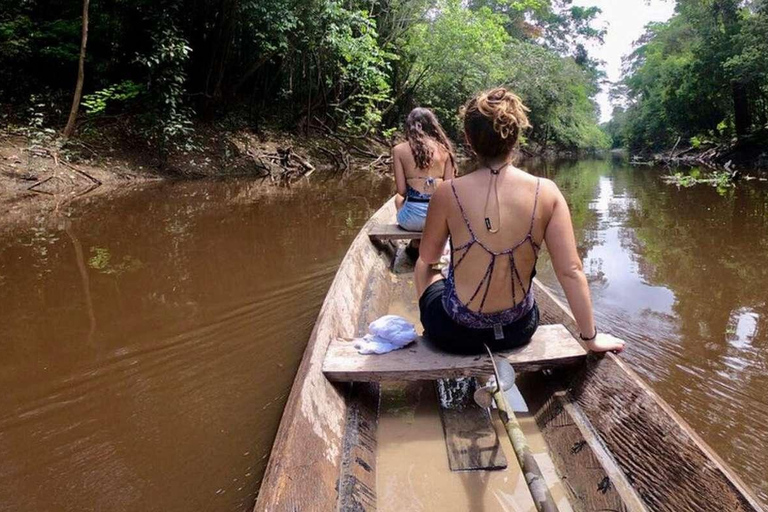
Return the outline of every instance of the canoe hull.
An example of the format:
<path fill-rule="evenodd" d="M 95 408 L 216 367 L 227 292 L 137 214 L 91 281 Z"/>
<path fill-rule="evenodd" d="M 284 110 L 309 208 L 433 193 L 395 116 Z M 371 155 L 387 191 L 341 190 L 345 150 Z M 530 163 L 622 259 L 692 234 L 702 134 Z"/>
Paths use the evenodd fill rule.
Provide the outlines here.
<path fill-rule="evenodd" d="M 591 355 L 583 365 L 547 376 L 536 373 L 520 385 L 545 439 L 560 476 L 567 482 L 574 510 L 747 511 L 763 510 L 751 490 L 638 375 L 614 354 L 599 357 Z M 255 511 L 372 511 L 376 509 L 376 427 L 379 393 L 377 384 L 333 384 L 321 373 L 325 352 L 333 339 L 360 336 L 369 322 L 387 312 L 396 289 L 391 269 L 395 254 L 392 243 L 373 244 L 366 233 L 373 225 L 391 223 L 396 211 L 392 199 L 373 216 L 353 242 L 338 271 L 326 297 L 299 368 L 282 419 L 255 507 Z M 536 295 L 543 324 L 562 324 L 576 336 L 577 327 L 569 311 L 550 291 L 535 281 Z"/>
<path fill-rule="evenodd" d="M 619 357 L 613 354 L 607 354 L 601 357 L 592 355 L 569 387 L 567 400 L 577 406 L 643 503 L 651 510 L 688 511 L 714 510 L 740 511 L 763 510 L 751 490 L 667 403 L 657 394 Z M 540 283 L 536 282 L 536 295 L 545 323 L 561 323 L 578 337 L 578 328 L 568 308 Z"/>

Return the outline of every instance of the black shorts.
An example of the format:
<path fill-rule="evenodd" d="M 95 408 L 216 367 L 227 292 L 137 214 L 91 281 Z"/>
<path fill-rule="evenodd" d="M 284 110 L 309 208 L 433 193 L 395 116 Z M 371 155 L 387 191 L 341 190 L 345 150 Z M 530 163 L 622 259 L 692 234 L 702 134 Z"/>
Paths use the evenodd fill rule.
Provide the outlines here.
<path fill-rule="evenodd" d="M 529 313 L 512 323 L 502 326 L 503 339 L 496 339 L 494 328 L 480 329 L 470 328 L 456 323 L 445 310 L 442 303 L 442 298 L 445 287 L 444 279 L 430 285 L 423 293 L 419 301 L 420 315 L 421 322 L 425 330 L 425 336 L 440 349 L 448 352 L 460 354 L 476 354 L 485 353 L 484 343 L 488 345 L 492 351 L 503 351 L 523 346 L 528 343 L 538 327 L 539 321 L 539 307 L 535 304 Z"/>

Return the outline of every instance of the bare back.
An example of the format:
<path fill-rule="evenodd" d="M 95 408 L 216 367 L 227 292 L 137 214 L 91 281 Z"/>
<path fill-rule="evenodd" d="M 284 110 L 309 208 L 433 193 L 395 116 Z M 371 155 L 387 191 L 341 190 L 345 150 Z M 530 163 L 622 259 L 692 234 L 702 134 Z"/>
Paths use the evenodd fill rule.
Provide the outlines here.
<path fill-rule="evenodd" d="M 528 294 L 539 251 L 551 213 L 546 200 L 542 200 L 541 184 L 539 179 L 512 167 L 508 167 L 498 178 L 498 232 L 492 233 L 486 228 L 485 211 L 490 176 L 489 172 L 476 172 L 455 180 L 451 184 L 452 195 L 447 212 L 447 221 L 453 247 L 455 292 L 460 301 L 473 311 L 492 313 L 510 309 L 521 303 Z M 456 249 L 470 245 L 465 250 Z M 489 200 L 495 202 L 495 196 Z"/>
<path fill-rule="evenodd" d="M 428 169 L 418 169 L 408 141 L 396 145 L 393 149 L 393 155 L 395 175 L 397 186 L 397 192 L 404 197 L 409 186 L 419 193 L 432 194 L 441 181 L 453 178 L 454 171 L 450 155 L 445 149 L 434 141 L 428 140 L 427 143 L 432 150 L 432 162 Z"/>

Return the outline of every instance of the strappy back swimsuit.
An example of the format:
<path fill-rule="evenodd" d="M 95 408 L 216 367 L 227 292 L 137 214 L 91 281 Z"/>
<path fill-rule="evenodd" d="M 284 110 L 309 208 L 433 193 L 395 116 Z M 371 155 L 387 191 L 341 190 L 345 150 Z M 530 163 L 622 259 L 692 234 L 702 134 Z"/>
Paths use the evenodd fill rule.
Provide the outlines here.
<path fill-rule="evenodd" d="M 538 179 L 529 229 L 526 236 L 510 248 L 500 251 L 493 251 L 478 238 L 461 203 L 453 182 L 451 182 L 451 187 L 465 223 L 470 235 L 470 241 L 455 248 L 450 237 L 451 259 L 442 299 L 444 309 L 453 320 L 459 324 L 474 329 L 496 328 L 515 322 L 529 313 L 534 306 L 534 300 L 532 283 L 535 276 L 540 245 L 535 242 L 533 235 L 534 224 L 540 186 L 540 179 Z M 486 252 L 491 258 L 485 273 L 471 297 L 465 304 L 457 295 L 455 280 L 455 272 L 469 252 L 475 245 Z M 506 259 L 509 263 L 511 272 L 511 293 L 514 306 L 501 311 L 489 313 L 483 312 L 495 267 L 500 261 Z M 527 286 L 523 283 L 515 259 L 515 252 L 526 244 L 530 244 L 534 252 L 534 266 Z M 515 291 L 517 283 L 524 292 L 524 296 L 518 303 Z M 479 298 L 479 309 L 475 311 L 469 308 Z M 457 262 L 453 260 L 460 254 Z"/>

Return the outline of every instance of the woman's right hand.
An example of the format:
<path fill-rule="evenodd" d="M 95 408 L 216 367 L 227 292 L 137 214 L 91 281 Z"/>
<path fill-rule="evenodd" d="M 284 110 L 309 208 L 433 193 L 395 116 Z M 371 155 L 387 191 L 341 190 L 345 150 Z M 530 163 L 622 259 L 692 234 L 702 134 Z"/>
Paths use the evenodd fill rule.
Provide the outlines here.
<path fill-rule="evenodd" d="M 594 352 L 606 352 L 610 351 L 617 353 L 622 352 L 625 346 L 625 341 L 606 333 L 598 333 L 595 339 L 587 341 L 585 343 L 588 350 Z"/>

